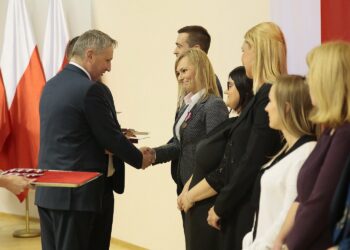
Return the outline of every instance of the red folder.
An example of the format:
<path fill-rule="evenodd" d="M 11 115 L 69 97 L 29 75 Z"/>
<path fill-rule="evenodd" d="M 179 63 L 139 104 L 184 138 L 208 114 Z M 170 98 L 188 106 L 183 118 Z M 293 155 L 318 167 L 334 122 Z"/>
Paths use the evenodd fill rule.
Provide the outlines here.
<path fill-rule="evenodd" d="M 2 175 L 11 175 L 24 176 L 28 178 L 33 180 L 32 184 L 36 186 L 64 187 L 78 187 L 83 185 L 97 178 L 102 174 L 98 172 L 93 172 L 71 171 L 49 170 L 36 169 L 28 168 L 13 168 L 0 173 Z"/>
<path fill-rule="evenodd" d="M 43 175 L 36 178 L 37 179 L 31 183 L 36 186 L 57 187 L 79 187 L 97 178 L 102 174 L 98 172 L 89 172 L 71 171 L 67 171 L 47 170 L 49 171 L 45 171 Z"/>

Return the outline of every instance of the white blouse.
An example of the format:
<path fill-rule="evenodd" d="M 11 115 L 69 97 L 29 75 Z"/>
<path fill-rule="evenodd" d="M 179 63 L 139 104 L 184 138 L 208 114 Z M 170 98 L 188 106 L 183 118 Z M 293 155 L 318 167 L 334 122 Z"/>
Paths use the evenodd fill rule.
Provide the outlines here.
<path fill-rule="evenodd" d="M 316 145 L 315 140 L 302 145 L 283 158 L 263 174 L 261 180 L 261 185 L 258 220 L 256 236 L 255 240 L 253 242 L 253 229 L 243 237 L 242 249 L 247 250 L 261 250 L 272 249 L 274 241 L 281 228 L 290 207 L 294 201 L 297 195 L 297 189 L 296 187 L 298 174 L 304 162 Z M 268 162 L 264 167 L 269 165 L 272 162 Z"/>

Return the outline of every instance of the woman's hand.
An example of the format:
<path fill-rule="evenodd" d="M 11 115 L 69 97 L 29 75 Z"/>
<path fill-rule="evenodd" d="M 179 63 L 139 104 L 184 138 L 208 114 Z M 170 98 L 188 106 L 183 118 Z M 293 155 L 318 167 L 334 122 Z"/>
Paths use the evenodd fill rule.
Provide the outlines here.
<path fill-rule="evenodd" d="M 181 197 L 182 201 L 181 199 L 182 209 L 185 213 L 186 212 L 194 205 L 194 203 L 191 199 L 189 193 L 191 192 L 187 192 Z"/>
<path fill-rule="evenodd" d="M 208 212 L 208 216 L 207 221 L 209 225 L 219 230 L 221 229 L 220 222 L 219 224 L 220 217 L 216 214 L 214 210 L 214 205 L 213 208 L 212 206 Z"/>
<path fill-rule="evenodd" d="M 182 208 L 182 198 L 184 194 L 184 189 L 178 197 L 177 200 L 177 207 L 180 211 L 184 210 Z"/>
<path fill-rule="evenodd" d="M 272 250 L 282 250 L 283 248 L 282 249 L 283 245 L 283 240 L 279 238 L 276 238 L 276 240 L 274 242 Z"/>
<path fill-rule="evenodd" d="M 5 175 L 0 177 L 2 179 L 1 182 L 3 183 L 2 186 L 9 190 L 11 192 L 17 195 L 21 193 L 27 188 L 29 187 L 30 182 L 32 182 L 33 181 L 25 177 L 12 175 Z"/>

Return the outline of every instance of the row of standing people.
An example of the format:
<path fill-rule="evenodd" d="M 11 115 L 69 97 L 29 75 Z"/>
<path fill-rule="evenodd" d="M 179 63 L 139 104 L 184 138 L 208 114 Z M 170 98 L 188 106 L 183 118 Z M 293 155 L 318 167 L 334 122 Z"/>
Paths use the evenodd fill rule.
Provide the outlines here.
<path fill-rule="evenodd" d="M 307 57 L 309 68 L 307 80 L 300 76 L 286 76 L 286 46 L 283 34 L 279 27 L 272 23 L 261 23 L 250 29 L 245 35 L 242 47 L 242 60 L 246 76 L 253 81 L 253 96 L 242 108 L 239 117 L 227 119 L 227 112 L 216 91 L 213 71 L 206 54 L 197 49 L 190 49 L 179 56 L 174 67 L 179 84 L 178 111 L 173 130 L 174 139 L 168 144 L 148 150 L 154 155 L 154 164 L 178 160 L 175 176 L 178 190 L 178 206 L 182 212 L 183 224 L 187 250 L 206 249 L 289 249 L 326 249 L 332 245 L 329 221 L 330 203 L 350 149 L 349 69 L 350 47 L 348 43 L 342 42 L 325 44 L 312 50 Z M 319 128 L 320 132 L 316 143 L 315 126 Z M 244 79 L 248 85 L 250 80 Z M 232 86 L 227 92 L 233 91 Z"/>
<path fill-rule="evenodd" d="M 183 53 L 177 53 L 182 41 L 177 41 L 177 48 L 174 53 L 178 56 L 175 69 L 179 84 L 178 112 L 174 128 L 174 138 L 169 144 L 158 148 L 138 151 L 122 138 L 120 127 L 116 119 L 113 101 L 101 102 L 109 92 L 101 86 L 90 85 L 86 79 L 98 80 L 103 73 L 110 70 L 111 53 L 116 42 L 103 34 L 86 33 L 85 38 L 109 41 L 105 47 L 92 47 L 97 50 L 103 50 L 101 55 L 83 44 L 83 38 L 75 50 L 75 64 L 69 66 L 52 81 L 47 84 L 41 107 L 41 122 L 45 125 L 45 117 L 52 113 L 43 102 L 50 88 L 61 87 L 62 77 L 71 74 L 77 82 L 86 84 L 87 88 L 79 103 L 73 100 L 79 110 L 85 112 L 88 119 L 85 123 L 93 129 L 78 137 L 94 138 L 91 144 L 104 145 L 102 151 L 94 148 L 97 161 L 104 166 L 109 162 L 103 156 L 106 149 L 116 155 L 114 160 L 122 173 L 124 168 L 118 157 L 138 168 L 144 168 L 152 162 L 157 163 L 173 160 L 177 162 L 172 172 L 178 187 L 178 206 L 182 211 L 187 249 L 241 249 L 244 235 L 243 248 L 252 249 L 281 249 L 283 244 L 290 249 L 324 249 L 331 246 L 330 227 L 328 221 L 330 202 L 349 152 L 349 75 L 350 61 L 349 43 L 332 43 L 323 45 L 313 50 L 308 57 L 309 71 L 306 84 L 304 78 L 297 76 L 281 76 L 286 74 L 286 44 L 281 30 L 274 23 L 261 23 L 246 33 L 242 47 L 242 61 L 245 73 L 242 78 L 245 85 L 239 86 L 239 79 L 232 74 L 233 84 L 228 85 L 228 106 L 240 113 L 239 117 L 227 119 L 229 113 L 219 95 L 214 73 L 206 54 L 195 48 Z M 40 189 L 36 198 L 44 231 L 43 249 L 52 249 L 63 244 L 69 249 L 85 248 L 76 240 L 92 231 L 87 227 L 76 236 L 66 238 L 67 227 L 58 226 L 59 230 L 49 231 L 48 223 L 54 220 L 70 223 L 79 220 L 79 225 L 68 227 L 72 232 L 87 223 L 93 223 L 102 229 L 98 245 L 108 249 L 110 236 L 113 202 L 110 198 L 112 189 L 123 193 L 124 176 L 109 175 L 106 167 L 104 188 L 90 192 L 95 198 L 64 205 L 61 201 L 59 192 L 51 197 L 57 200 L 41 199 L 47 192 Z M 79 212 L 83 204 L 90 204 L 91 208 L 83 208 L 82 213 L 57 213 L 57 202 L 64 206 L 61 211 L 76 205 Z M 59 151 L 45 154 L 51 158 L 41 159 L 41 167 L 55 159 L 60 162 Z M 315 146 L 313 126 L 308 120 L 309 112 L 313 122 L 320 127 L 321 133 Z M 116 144 L 105 137 L 109 134 L 118 134 L 123 144 Z M 97 124 L 96 114 L 100 114 L 110 127 Z M 103 205 L 102 210 L 108 209 L 108 216 L 100 217 L 101 206 L 93 207 L 98 203 Z M 41 147 L 41 157 L 47 139 L 51 136 L 42 136 Z M 89 159 L 84 150 L 75 153 Z M 57 99 L 58 108 L 68 104 Z M 67 123 L 54 123 L 63 125 L 59 129 L 67 129 Z M 253 85 L 253 95 L 249 88 L 241 87 Z M 314 108 L 310 108 L 309 91 Z M 128 153 L 120 146 L 127 145 Z M 50 97 L 47 102 L 54 103 Z M 62 88 L 70 89 L 72 85 Z M 281 135 L 286 139 L 283 143 Z M 75 162 L 67 162 L 73 166 Z"/>

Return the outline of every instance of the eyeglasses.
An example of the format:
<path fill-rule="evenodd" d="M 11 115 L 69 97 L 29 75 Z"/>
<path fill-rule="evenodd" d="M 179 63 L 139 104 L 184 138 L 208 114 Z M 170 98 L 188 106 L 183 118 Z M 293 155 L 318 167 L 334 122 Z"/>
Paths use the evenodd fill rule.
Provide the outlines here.
<path fill-rule="evenodd" d="M 233 82 L 227 82 L 227 90 L 228 90 L 235 84 Z"/>

